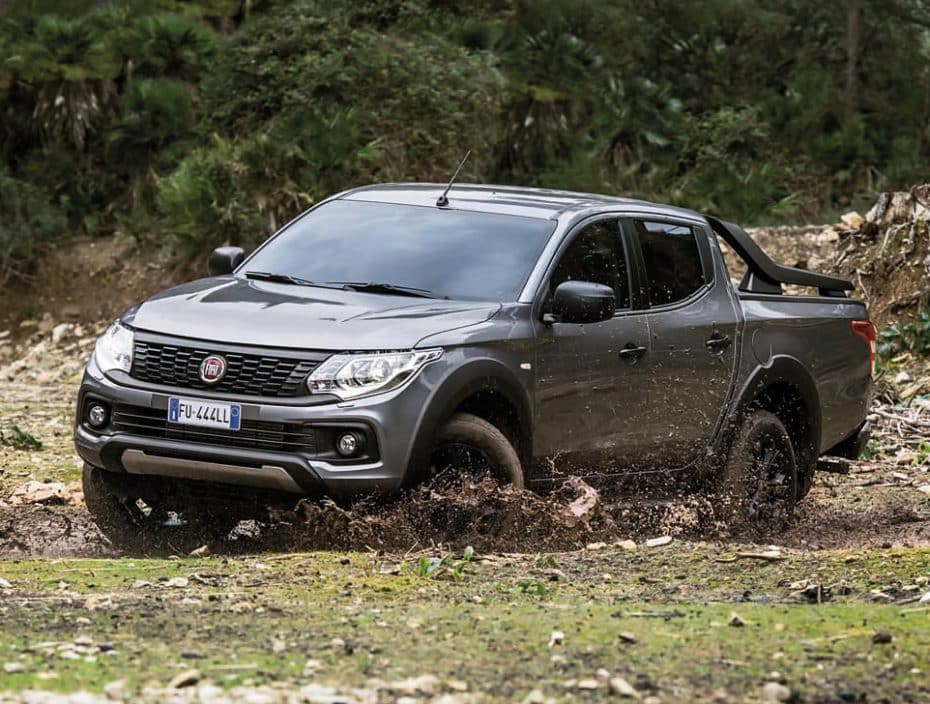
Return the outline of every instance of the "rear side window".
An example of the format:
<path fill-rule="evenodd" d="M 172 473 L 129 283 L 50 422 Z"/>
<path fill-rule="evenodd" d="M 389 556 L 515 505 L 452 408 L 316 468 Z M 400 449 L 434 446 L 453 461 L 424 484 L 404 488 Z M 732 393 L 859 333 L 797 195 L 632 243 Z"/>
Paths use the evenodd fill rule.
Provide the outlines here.
<path fill-rule="evenodd" d="M 550 279 L 550 295 L 559 284 L 569 280 L 593 282 L 609 286 L 614 289 L 617 309 L 630 308 L 630 290 L 627 264 L 623 249 L 618 220 L 604 220 L 587 225 L 576 235 L 560 258 Z"/>
<path fill-rule="evenodd" d="M 649 301 L 652 306 L 660 306 L 680 301 L 689 297 L 706 283 L 695 231 L 690 227 L 676 224 L 636 220 L 634 222 L 641 248 L 646 272 Z"/>

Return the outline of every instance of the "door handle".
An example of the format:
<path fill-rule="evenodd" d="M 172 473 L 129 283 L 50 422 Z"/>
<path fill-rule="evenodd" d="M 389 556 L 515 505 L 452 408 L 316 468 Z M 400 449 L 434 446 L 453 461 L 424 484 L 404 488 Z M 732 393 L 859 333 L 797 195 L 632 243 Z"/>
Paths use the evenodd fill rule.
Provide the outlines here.
<path fill-rule="evenodd" d="M 731 345 L 731 337 L 715 332 L 710 338 L 705 341 L 705 345 L 708 350 L 715 353 L 722 352 Z"/>
<path fill-rule="evenodd" d="M 619 357 L 626 360 L 634 361 L 644 356 L 648 350 L 648 347 L 637 346 L 632 343 L 627 343 L 619 352 Z"/>

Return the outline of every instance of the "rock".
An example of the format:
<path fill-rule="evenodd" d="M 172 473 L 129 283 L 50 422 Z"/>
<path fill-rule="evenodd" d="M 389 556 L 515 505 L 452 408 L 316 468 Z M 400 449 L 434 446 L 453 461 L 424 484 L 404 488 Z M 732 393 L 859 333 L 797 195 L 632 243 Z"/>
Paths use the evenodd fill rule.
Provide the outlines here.
<path fill-rule="evenodd" d="M 43 335 L 50 333 L 56 324 L 50 313 L 44 313 L 37 326 L 38 331 Z"/>
<path fill-rule="evenodd" d="M 3 671 L 8 674 L 12 674 L 25 672 L 26 668 L 23 664 L 14 662 L 8 662 L 3 665 Z"/>
<path fill-rule="evenodd" d="M 576 685 L 578 689 L 587 690 L 595 690 L 599 688 L 600 684 L 597 679 L 589 678 L 578 680 L 577 685 Z"/>
<path fill-rule="evenodd" d="M 210 550 L 209 545 L 204 544 L 200 547 L 193 550 L 189 553 L 189 556 L 197 558 L 200 557 L 205 557 L 210 555 Z"/>
<path fill-rule="evenodd" d="M 930 603 L 930 592 L 927 592 L 922 595 L 918 601 L 919 604 L 926 604 Z"/>
<path fill-rule="evenodd" d="M 857 212 L 851 211 L 842 215 L 840 219 L 843 224 L 848 228 L 852 230 L 859 230 L 865 222 L 865 218 Z"/>
<path fill-rule="evenodd" d="M 544 693 L 539 689 L 532 689 L 526 696 L 522 701 L 522 704 L 542 704 L 546 701 Z"/>
<path fill-rule="evenodd" d="M 344 696 L 332 687 L 312 683 L 302 687 L 299 691 L 299 699 L 296 700 L 288 699 L 288 701 L 295 701 L 306 702 L 309 704 L 351 704 L 358 701 L 356 698 Z"/>
<path fill-rule="evenodd" d="M 637 549 L 637 545 L 634 540 L 628 539 L 617 541 L 616 546 L 621 548 L 625 550 L 634 551 Z"/>
<path fill-rule="evenodd" d="M 556 645 L 561 645 L 564 641 L 564 632 L 557 630 L 553 630 L 548 643 L 548 647 L 551 648 Z"/>
<path fill-rule="evenodd" d="M 600 495 L 594 488 L 585 483 L 577 477 L 574 477 L 567 482 L 578 492 L 578 496 L 571 502 L 567 508 L 568 515 L 566 520 L 571 527 L 580 523 L 587 523 L 594 513 L 600 502 Z"/>
<path fill-rule="evenodd" d="M 607 548 L 607 542 L 595 542 L 587 545 L 585 549 L 589 551 L 598 551 L 603 550 Z"/>
<path fill-rule="evenodd" d="M 0 578 L 0 589 L 12 589 L 13 585 L 7 580 L 3 578 Z"/>
<path fill-rule="evenodd" d="M 881 630 L 875 632 L 872 636 L 872 642 L 875 644 L 887 644 L 893 642 L 893 636 L 887 631 Z"/>
<path fill-rule="evenodd" d="M 925 494 L 930 495 L 930 484 L 923 484 L 916 487 L 917 490 Z"/>
<path fill-rule="evenodd" d="M 198 683 L 201 678 L 201 673 L 196 669 L 189 669 L 178 674 L 172 678 L 168 685 L 168 689 L 178 689 L 192 686 Z"/>
<path fill-rule="evenodd" d="M 729 617 L 728 625 L 732 627 L 742 627 L 746 626 L 746 622 L 740 615 L 735 612 L 731 612 L 730 619 Z"/>
<path fill-rule="evenodd" d="M 673 538 L 668 535 L 658 537 L 649 539 L 645 542 L 647 547 L 659 547 L 667 545 L 673 542 Z"/>
<path fill-rule="evenodd" d="M 629 644 L 636 644 L 637 640 L 636 636 L 632 633 L 628 632 L 620 632 L 618 638 L 623 642 Z"/>
<path fill-rule="evenodd" d="M 609 685 L 611 692 L 621 697 L 632 698 L 639 698 L 639 695 L 637 691 L 628 681 L 621 677 L 617 676 L 611 678 L 609 681 Z"/>
<path fill-rule="evenodd" d="M 219 704 L 228 700 L 224 698 L 222 688 L 210 683 L 205 683 L 198 686 L 196 700 L 200 704 Z"/>
<path fill-rule="evenodd" d="M 74 325 L 69 323 L 62 323 L 55 326 L 51 331 L 52 337 L 52 343 L 56 346 L 60 345 L 62 341 L 72 337 L 74 329 Z"/>
<path fill-rule="evenodd" d="M 170 579 L 165 582 L 164 586 L 168 588 L 186 588 L 189 584 L 189 579 L 185 577 L 175 577 Z"/>
<path fill-rule="evenodd" d="M 386 687 L 395 693 L 405 695 L 416 695 L 418 694 L 431 696 L 437 692 L 441 683 L 437 676 L 430 674 L 425 674 L 420 676 L 390 683 Z"/>
<path fill-rule="evenodd" d="M 762 697 L 763 701 L 768 702 L 788 702 L 792 700 L 793 694 L 791 690 L 786 686 L 777 682 L 768 682 L 763 686 Z"/>
<path fill-rule="evenodd" d="M 895 375 L 894 379 L 894 383 L 900 385 L 908 383 L 912 381 L 912 377 L 910 375 L 907 371 L 902 371 Z"/>
<path fill-rule="evenodd" d="M 128 695 L 128 688 L 125 680 L 121 679 L 107 683 L 103 689 L 106 698 L 113 701 L 123 701 L 127 699 Z"/>

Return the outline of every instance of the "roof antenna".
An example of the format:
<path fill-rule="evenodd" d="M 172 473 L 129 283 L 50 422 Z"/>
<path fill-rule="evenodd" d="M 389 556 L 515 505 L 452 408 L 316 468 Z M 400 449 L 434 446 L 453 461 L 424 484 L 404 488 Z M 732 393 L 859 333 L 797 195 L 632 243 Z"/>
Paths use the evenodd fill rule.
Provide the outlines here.
<path fill-rule="evenodd" d="M 448 206 L 449 202 L 447 195 L 461 170 L 469 156 L 472 150 L 468 150 L 456 169 L 446 188 L 436 201 L 436 205 L 440 207 Z"/>

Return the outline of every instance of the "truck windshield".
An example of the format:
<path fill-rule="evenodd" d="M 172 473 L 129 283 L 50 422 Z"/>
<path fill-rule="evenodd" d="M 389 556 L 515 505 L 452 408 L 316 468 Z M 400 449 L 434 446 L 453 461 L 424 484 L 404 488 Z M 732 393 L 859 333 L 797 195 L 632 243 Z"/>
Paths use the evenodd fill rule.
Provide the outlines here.
<path fill-rule="evenodd" d="M 269 241 L 244 264 L 240 272 L 257 272 L 256 278 L 283 281 L 289 279 L 322 286 L 344 285 L 353 290 L 381 294 L 404 295 L 403 290 L 440 298 L 498 301 L 515 301 L 556 224 L 546 219 L 387 203 L 334 200 L 306 214 Z"/>

